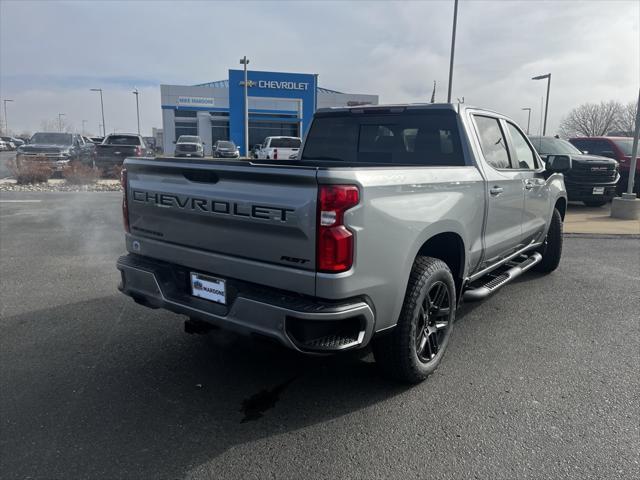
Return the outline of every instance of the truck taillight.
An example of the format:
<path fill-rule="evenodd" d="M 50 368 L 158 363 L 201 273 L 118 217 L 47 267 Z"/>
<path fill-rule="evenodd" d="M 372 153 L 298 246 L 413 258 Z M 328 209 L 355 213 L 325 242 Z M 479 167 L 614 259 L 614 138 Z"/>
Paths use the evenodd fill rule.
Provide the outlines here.
<path fill-rule="evenodd" d="M 121 184 L 123 192 L 122 209 L 124 228 L 127 233 L 130 233 L 129 217 L 128 206 L 128 195 L 127 191 L 128 183 L 127 169 L 122 167 L 121 174 Z"/>
<path fill-rule="evenodd" d="M 317 245 L 317 270 L 321 272 L 334 273 L 342 272 L 350 269 L 353 263 L 354 249 L 354 235 L 344 224 L 344 213 L 359 203 L 359 191 L 356 185 L 320 185 L 318 192 Z"/>
<path fill-rule="evenodd" d="M 273 152 L 273 159 L 276 160 L 277 160 L 278 156 L 278 152 L 277 149 L 274 149 Z"/>

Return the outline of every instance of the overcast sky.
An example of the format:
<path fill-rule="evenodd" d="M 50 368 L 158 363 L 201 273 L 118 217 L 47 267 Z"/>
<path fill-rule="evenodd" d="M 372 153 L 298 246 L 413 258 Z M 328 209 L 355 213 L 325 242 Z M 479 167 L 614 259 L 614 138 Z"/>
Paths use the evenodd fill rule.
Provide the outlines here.
<path fill-rule="evenodd" d="M 193 84 L 228 78 L 228 68 L 239 68 L 238 59 L 247 54 L 255 70 L 319 73 L 319 85 L 346 92 L 379 94 L 381 103 L 429 101 L 434 79 L 437 83 L 437 101 L 446 101 L 453 1 L 395 2 L 192 2 L 147 1 L 133 2 L 0 0 L 0 98 L 15 100 L 7 105 L 9 128 L 16 133 L 39 130 L 43 120 L 54 120 L 60 112 L 79 130 L 86 119 L 88 132 L 96 134 L 100 120 L 99 97 L 88 88 L 103 87 L 107 131 L 136 131 L 134 86 L 140 90 L 142 134 L 150 134 L 152 127 L 162 127 L 159 84 Z M 541 99 L 547 82 L 529 80 L 536 75 L 552 72 L 548 130 L 553 134 L 562 116 L 577 104 L 603 100 L 636 101 L 640 82 L 640 1 L 492 1 L 460 0 L 452 98 L 464 96 L 466 103 L 502 111 L 526 127 L 526 114 L 521 107 L 533 107 L 532 134 L 539 129 Z"/>

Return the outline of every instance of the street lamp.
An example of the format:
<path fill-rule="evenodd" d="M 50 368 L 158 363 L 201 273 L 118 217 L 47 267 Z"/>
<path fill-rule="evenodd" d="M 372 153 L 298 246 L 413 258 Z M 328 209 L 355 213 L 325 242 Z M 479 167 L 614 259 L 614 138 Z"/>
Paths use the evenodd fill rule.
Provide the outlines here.
<path fill-rule="evenodd" d="M 248 157 L 249 147 L 249 119 L 248 96 L 248 78 L 247 67 L 250 62 L 248 58 L 245 55 L 240 61 L 244 68 L 244 79 L 243 83 L 244 89 L 244 141 L 244 153 L 245 157 Z"/>
<path fill-rule="evenodd" d="M 139 106 L 139 102 L 138 95 L 139 97 L 139 92 L 137 88 L 134 88 L 133 92 L 131 92 L 135 95 L 136 99 L 136 103 L 137 121 L 137 127 L 138 135 L 140 135 L 140 125 Z"/>
<path fill-rule="evenodd" d="M 528 107 L 526 107 L 522 108 L 523 112 L 524 110 L 528 111 L 528 117 L 527 128 L 526 132 L 528 136 L 529 135 L 530 125 L 530 121 L 532 108 Z"/>
<path fill-rule="evenodd" d="M 65 115 L 64 113 L 58 113 L 58 126 L 59 132 L 62 132 L 62 116 L 66 116 Z"/>
<path fill-rule="evenodd" d="M 540 80 L 547 79 L 547 84 L 546 101 L 544 117 L 544 123 L 542 135 L 545 136 L 546 134 L 547 117 L 548 111 L 549 96 L 550 90 L 550 85 L 551 75 L 549 72 L 548 74 L 536 76 L 537 77 L 532 77 L 532 80 Z"/>
<path fill-rule="evenodd" d="M 103 93 L 103 90 L 100 88 L 93 88 L 89 91 L 99 92 L 100 94 L 101 109 L 102 117 L 102 121 L 103 137 L 106 137 L 106 127 L 104 117 Z"/>
<path fill-rule="evenodd" d="M 456 32 L 457 20 L 458 4 L 458 0 L 455 0 L 454 7 L 454 13 L 452 33 L 451 50 L 450 55 L 449 78 L 448 88 L 447 103 L 451 103 L 452 86 L 453 70 L 454 57 Z"/>
<path fill-rule="evenodd" d="M 9 133 L 7 116 L 7 110 L 6 106 L 7 102 L 14 102 L 14 100 L 12 99 L 4 99 L 3 101 L 4 107 L 5 133 L 8 137 Z"/>

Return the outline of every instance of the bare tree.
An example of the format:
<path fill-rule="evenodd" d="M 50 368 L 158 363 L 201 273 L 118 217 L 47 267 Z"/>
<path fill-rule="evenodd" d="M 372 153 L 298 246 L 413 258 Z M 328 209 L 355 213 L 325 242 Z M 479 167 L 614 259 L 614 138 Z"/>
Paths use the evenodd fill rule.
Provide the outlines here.
<path fill-rule="evenodd" d="M 619 114 L 615 124 L 615 130 L 619 132 L 620 134 L 628 136 L 633 136 L 635 126 L 636 110 L 637 106 L 636 102 L 632 101 L 625 105 L 621 106 Z"/>
<path fill-rule="evenodd" d="M 613 101 L 605 102 L 603 101 L 599 104 L 589 103 L 583 104 L 573 109 L 567 116 L 563 118 L 560 124 L 559 131 L 560 135 L 564 137 L 581 136 L 600 136 L 605 135 L 610 131 L 616 129 L 616 124 L 623 106 L 619 102 Z"/>

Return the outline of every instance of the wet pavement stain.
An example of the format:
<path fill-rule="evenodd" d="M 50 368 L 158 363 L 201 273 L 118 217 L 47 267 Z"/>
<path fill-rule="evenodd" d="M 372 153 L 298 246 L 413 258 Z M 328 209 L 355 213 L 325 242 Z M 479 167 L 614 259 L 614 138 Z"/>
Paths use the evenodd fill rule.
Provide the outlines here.
<path fill-rule="evenodd" d="M 264 389 L 242 401 L 242 406 L 240 411 L 244 413 L 244 417 L 240 423 L 245 423 L 250 421 L 254 421 L 262 417 L 265 412 L 270 409 L 273 408 L 279 399 L 281 394 L 297 377 L 296 375 L 288 380 L 270 389 Z"/>

